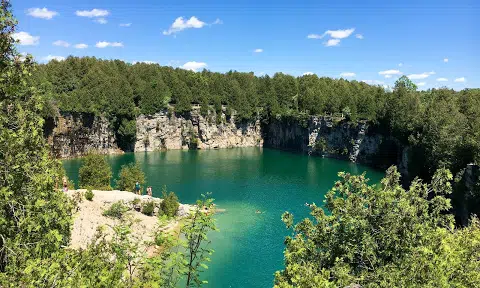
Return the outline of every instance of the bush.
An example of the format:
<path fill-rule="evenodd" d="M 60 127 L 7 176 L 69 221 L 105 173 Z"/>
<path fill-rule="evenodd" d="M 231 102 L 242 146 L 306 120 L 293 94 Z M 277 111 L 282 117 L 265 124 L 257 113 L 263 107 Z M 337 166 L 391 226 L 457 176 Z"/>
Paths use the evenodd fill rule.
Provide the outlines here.
<path fill-rule="evenodd" d="M 105 210 L 102 214 L 104 216 L 120 219 L 129 209 L 122 201 L 118 201 L 111 205 L 109 209 Z"/>
<path fill-rule="evenodd" d="M 85 193 L 85 197 L 88 201 L 92 201 L 94 196 L 94 194 L 91 189 L 88 189 Z"/>
<path fill-rule="evenodd" d="M 145 181 L 145 176 L 139 164 L 140 163 L 130 163 L 130 164 L 122 166 L 120 173 L 119 178 L 116 183 L 119 190 L 134 192 L 135 183 L 138 181 L 141 186 L 141 192 Z"/>
<path fill-rule="evenodd" d="M 111 169 L 105 157 L 99 154 L 89 153 L 83 160 L 79 172 L 79 183 L 81 188 L 89 188 L 101 190 L 111 190 L 110 181 L 112 174 Z"/>
<path fill-rule="evenodd" d="M 154 210 L 155 206 L 155 203 L 153 201 L 150 201 L 143 203 L 142 208 L 142 213 L 149 216 L 153 215 Z"/>
<path fill-rule="evenodd" d="M 167 196 L 167 190 L 165 186 L 164 186 L 162 190 L 162 196 L 163 200 L 160 205 L 159 215 L 166 215 L 169 217 L 174 217 L 176 214 L 178 210 L 179 206 L 178 197 L 176 196 L 174 192 L 170 192 Z"/>

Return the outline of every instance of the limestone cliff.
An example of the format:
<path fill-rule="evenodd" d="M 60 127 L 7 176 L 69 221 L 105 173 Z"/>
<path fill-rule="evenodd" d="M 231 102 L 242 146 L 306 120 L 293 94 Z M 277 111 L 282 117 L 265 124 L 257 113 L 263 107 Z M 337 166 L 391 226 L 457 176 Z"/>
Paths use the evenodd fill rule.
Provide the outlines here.
<path fill-rule="evenodd" d="M 223 111 L 218 120 L 215 112 L 211 112 L 205 117 L 201 115 L 198 107 L 195 107 L 187 116 L 178 116 L 165 110 L 153 115 L 140 115 L 137 119 L 137 129 L 136 136 L 135 151 L 148 151 L 178 149 L 208 149 L 240 147 L 262 146 L 263 143 L 260 126 L 260 121 L 239 124 L 235 122 L 235 116 L 227 117 Z"/>
<path fill-rule="evenodd" d="M 291 150 L 326 157 L 343 159 L 365 164 L 375 167 L 384 168 L 396 164 L 404 176 L 408 175 L 407 167 L 408 155 L 408 149 L 403 147 L 396 139 L 369 131 L 369 124 L 365 121 L 358 121 L 354 122 L 348 121 L 342 118 L 337 118 L 326 116 L 316 117 L 312 116 L 305 119 L 272 119 L 269 124 L 263 126 L 264 130 L 265 146 L 277 149 Z"/>
<path fill-rule="evenodd" d="M 54 118 L 46 119 L 44 130 L 47 141 L 51 148 L 52 154 L 58 158 L 68 158 L 82 156 L 91 150 L 104 154 L 121 153 L 116 144 L 114 135 L 109 126 L 108 120 L 102 117 L 87 113 L 62 113 Z"/>

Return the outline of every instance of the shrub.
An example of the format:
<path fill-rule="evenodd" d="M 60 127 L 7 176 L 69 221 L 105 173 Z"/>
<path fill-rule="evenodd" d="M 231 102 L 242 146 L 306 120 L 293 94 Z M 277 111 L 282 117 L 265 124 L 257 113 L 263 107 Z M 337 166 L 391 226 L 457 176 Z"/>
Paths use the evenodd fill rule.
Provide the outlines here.
<path fill-rule="evenodd" d="M 129 209 L 122 201 L 118 201 L 111 205 L 109 209 L 105 210 L 102 214 L 104 216 L 120 219 Z"/>
<path fill-rule="evenodd" d="M 92 201 L 94 196 L 94 194 L 91 189 L 88 189 L 85 193 L 85 197 L 88 201 Z"/>
<path fill-rule="evenodd" d="M 105 157 L 99 154 L 89 153 L 83 160 L 79 172 L 79 180 L 81 188 L 90 188 L 102 190 L 111 190 L 110 181 L 112 174 L 111 169 Z"/>
<path fill-rule="evenodd" d="M 123 165 L 120 172 L 119 178 L 116 183 L 119 190 L 134 192 L 134 187 L 137 180 L 141 186 L 141 191 L 145 182 L 145 175 L 141 168 L 139 162 L 136 163 L 131 163 L 127 165 Z"/>
<path fill-rule="evenodd" d="M 176 214 L 178 210 L 179 206 L 178 197 L 176 196 L 174 192 L 170 192 L 167 196 L 167 190 L 165 186 L 164 186 L 162 190 L 162 196 L 163 200 L 160 205 L 159 215 L 166 215 L 169 217 L 174 217 Z"/>
<path fill-rule="evenodd" d="M 143 203 L 142 208 L 142 213 L 149 216 L 153 215 L 154 210 L 155 206 L 155 203 L 153 201 L 150 201 Z"/>

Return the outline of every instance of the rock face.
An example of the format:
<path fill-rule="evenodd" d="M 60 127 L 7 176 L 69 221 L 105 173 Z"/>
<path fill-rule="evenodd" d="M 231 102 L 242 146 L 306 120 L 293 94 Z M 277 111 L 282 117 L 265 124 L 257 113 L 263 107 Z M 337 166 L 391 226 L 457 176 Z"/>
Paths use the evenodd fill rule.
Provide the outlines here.
<path fill-rule="evenodd" d="M 142 115 L 137 118 L 137 131 L 136 136 L 135 151 L 148 151 L 178 149 L 210 149 L 223 148 L 242 147 L 263 146 L 263 141 L 260 126 L 260 121 L 239 124 L 235 123 L 235 116 L 227 117 L 224 112 L 220 116 L 217 125 L 217 114 L 211 112 L 205 117 L 200 114 L 198 106 L 192 110 L 187 116 L 177 116 L 168 112 L 167 110 L 151 115 Z"/>
<path fill-rule="evenodd" d="M 375 167 L 384 168 L 394 164 L 399 165 L 399 170 L 406 176 L 407 172 L 408 151 L 395 139 L 388 137 L 369 131 L 369 124 L 365 121 L 350 122 L 344 119 L 325 116 L 318 117 L 312 116 L 305 120 L 289 119 L 272 120 L 269 124 L 264 126 L 265 147 L 269 147 L 278 149 L 298 151 L 312 155 L 319 155 L 324 157 L 337 158 L 370 165 Z"/>
<path fill-rule="evenodd" d="M 87 113 L 61 113 L 59 117 L 47 119 L 44 126 L 44 132 L 53 155 L 58 158 L 68 158 L 82 156 L 91 150 L 104 154 L 122 153 L 115 143 L 115 138 L 113 133 L 109 127 L 109 123 L 107 119 Z"/>

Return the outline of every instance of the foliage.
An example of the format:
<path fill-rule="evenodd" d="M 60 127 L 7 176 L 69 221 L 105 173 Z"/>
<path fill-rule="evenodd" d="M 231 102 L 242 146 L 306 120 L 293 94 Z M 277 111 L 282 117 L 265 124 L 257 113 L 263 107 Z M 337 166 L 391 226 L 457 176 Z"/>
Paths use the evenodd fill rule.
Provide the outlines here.
<path fill-rule="evenodd" d="M 200 286 L 203 284 L 208 284 L 208 282 L 200 279 L 200 273 L 209 267 L 205 264 L 211 261 L 209 257 L 214 251 L 210 248 L 207 247 L 211 242 L 206 235 L 211 231 L 217 231 L 215 220 L 212 215 L 204 212 L 202 207 L 212 207 L 213 203 L 213 199 L 209 199 L 202 195 L 203 199 L 197 200 L 196 204 L 197 208 L 192 212 L 191 216 L 187 219 L 185 224 L 181 231 L 185 236 L 187 242 L 186 244 L 188 256 L 187 259 L 186 286 L 189 287 Z"/>
<path fill-rule="evenodd" d="M 16 20 L 13 18 L 9 1 L 2 0 L 0 4 L 0 163 L 0 175 L 0 279 L 22 271 L 29 259 L 39 259 L 39 261 L 60 250 L 62 246 L 68 244 L 72 219 L 71 214 L 73 208 L 69 199 L 56 189 L 61 181 L 58 162 L 50 157 L 42 131 L 43 120 L 40 115 L 45 103 L 43 98 L 39 97 L 38 90 L 32 85 L 29 77 L 34 72 L 35 66 L 30 55 L 23 58 L 15 49 L 12 34 L 15 30 Z"/>
<path fill-rule="evenodd" d="M 152 201 L 147 201 L 142 204 L 142 208 L 141 212 L 146 215 L 150 216 L 153 215 L 155 206 L 155 203 Z"/>
<path fill-rule="evenodd" d="M 113 203 L 107 210 L 103 211 L 102 215 L 105 216 L 118 219 L 122 218 L 123 215 L 130 210 L 123 202 L 124 201 L 120 201 Z"/>
<path fill-rule="evenodd" d="M 79 183 L 81 188 L 88 188 L 102 190 L 111 190 L 110 181 L 112 174 L 111 169 L 106 159 L 103 155 L 92 153 L 88 153 L 82 160 L 82 164 L 79 170 Z"/>
<path fill-rule="evenodd" d="M 179 206 L 178 198 L 175 194 L 175 193 L 171 191 L 171 192 L 167 194 L 167 189 L 165 185 L 162 189 L 162 196 L 163 200 L 160 204 L 159 215 L 165 215 L 168 217 L 174 217 L 177 213 Z"/>
<path fill-rule="evenodd" d="M 92 190 L 91 189 L 87 189 L 87 191 L 85 193 L 85 197 L 88 201 L 92 201 L 94 196 L 94 194 Z"/>
<path fill-rule="evenodd" d="M 122 165 L 118 180 L 117 181 L 117 187 L 119 190 L 126 191 L 134 192 L 136 182 L 139 182 L 142 190 L 145 183 L 145 175 L 139 163 L 138 162 L 132 163 L 126 165 Z"/>
<path fill-rule="evenodd" d="M 400 176 L 395 167 L 391 167 L 379 186 L 369 186 L 365 175 L 355 176 L 341 172 L 340 179 L 325 197 L 324 208 L 312 205 L 311 212 L 314 221 L 308 218 L 293 227 L 293 215 L 287 212 L 282 217 L 288 228 L 293 228 L 293 235 L 286 238 L 285 263 L 285 270 L 277 272 L 275 276 L 276 287 L 344 287 L 353 283 L 366 287 L 474 287 L 480 285 L 480 278 L 477 268 L 480 263 L 480 224 L 475 218 L 469 228 L 454 230 L 453 225 L 453 216 L 446 212 L 451 208 L 450 200 L 446 198 L 452 191 L 451 185 L 452 175 L 447 169 L 441 169 L 436 172 L 430 185 L 424 184 L 418 179 L 413 181 L 408 191 L 404 190 L 399 183 Z"/>

